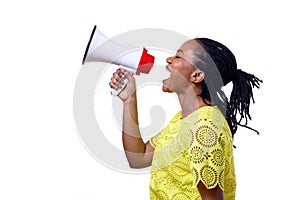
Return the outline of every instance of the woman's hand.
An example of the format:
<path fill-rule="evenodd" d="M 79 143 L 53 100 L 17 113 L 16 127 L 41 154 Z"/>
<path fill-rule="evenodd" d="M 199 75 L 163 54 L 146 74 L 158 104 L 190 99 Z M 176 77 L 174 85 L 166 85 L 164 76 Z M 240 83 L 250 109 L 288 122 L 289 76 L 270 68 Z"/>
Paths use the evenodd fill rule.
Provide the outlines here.
<path fill-rule="evenodd" d="M 128 82 L 124 89 L 120 92 L 118 96 L 123 101 L 130 99 L 131 95 L 136 91 L 136 87 L 135 80 L 132 74 L 127 71 L 123 69 L 118 69 L 117 71 L 113 73 L 113 75 L 109 84 L 112 89 L 118 89 L 122 87 L 124 83 L 124 79 L 127 78 L 128 80 Z"/>

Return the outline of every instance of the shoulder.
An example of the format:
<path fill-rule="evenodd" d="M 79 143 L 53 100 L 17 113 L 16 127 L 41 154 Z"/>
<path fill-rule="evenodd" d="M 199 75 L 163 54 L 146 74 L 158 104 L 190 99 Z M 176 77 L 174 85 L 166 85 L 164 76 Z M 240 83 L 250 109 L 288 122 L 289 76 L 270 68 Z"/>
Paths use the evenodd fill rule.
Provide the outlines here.
<path fill-rule="evenodd" d="M 223 139 L 225 135 L 226 139 L 231 138 L 231 133 L 227 123 L 226 119 L 222 113 L 217 107 L 211 106 L 206 106 L 201 108 L 194 113 L 192 115 L 189 121 L 189 128 L 192 138 L 197 139 L 198 142 L 202 145 L 209 147 L 214 146 L 219 141 L 220 141 L 221 136 Z"/>
<path fill-rule="evenodd" d="M 224 116 L 220 110 L 217 107 L 213 106 L 204 106 L 206 107 L 202 107 L 192 113 L 185 119 L 184 120 L 188 122 L 189 122 L 189 124 L 193 126 L 204 125 L 209 126 L 213 128 L 218 128 L 223 127 L 224 123 L 226 120 Z"/>

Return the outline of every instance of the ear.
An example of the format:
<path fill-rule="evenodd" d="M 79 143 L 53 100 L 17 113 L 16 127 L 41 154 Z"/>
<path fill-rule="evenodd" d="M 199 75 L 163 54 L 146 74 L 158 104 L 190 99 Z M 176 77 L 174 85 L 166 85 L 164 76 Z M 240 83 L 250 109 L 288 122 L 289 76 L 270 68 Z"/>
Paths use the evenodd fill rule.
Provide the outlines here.
<path fill-rule="evenodd" d="M 195 83 L 199 83 L 203 81 L 205 76 L 204 72 L 198 69 L 194 69 L 194 70 L 191 75 L 190 80 L 191 82 Z"/>

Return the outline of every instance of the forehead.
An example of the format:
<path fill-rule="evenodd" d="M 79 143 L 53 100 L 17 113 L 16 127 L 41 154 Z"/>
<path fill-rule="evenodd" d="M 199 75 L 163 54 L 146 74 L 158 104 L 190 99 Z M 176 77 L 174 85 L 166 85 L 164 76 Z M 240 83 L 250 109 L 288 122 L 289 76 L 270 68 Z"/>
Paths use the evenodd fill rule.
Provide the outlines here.
<path fill-rule="evenodd" d="M 181 56 L 191 63 L 195 63 L 195 62 L 200 60 L 201 54 L 202 56 L 205 51 L 205 49 L 196 41 L 192 39 L 193 40 L 189 40 L 183 43 L 181 47 L 178 49 L 177 53 L 182 54 Z"/>
<path fill-rule="evenodd" d="M 184 53 L 188 51 L 194 51 L 192 52 L 198 51 L 202 51 L 204 50 L 202 46 L 196 41 L 193 39 L 191 40 L 189 40 L 183 43 L 179 49 L 180 50 L 184 52 Z"/>

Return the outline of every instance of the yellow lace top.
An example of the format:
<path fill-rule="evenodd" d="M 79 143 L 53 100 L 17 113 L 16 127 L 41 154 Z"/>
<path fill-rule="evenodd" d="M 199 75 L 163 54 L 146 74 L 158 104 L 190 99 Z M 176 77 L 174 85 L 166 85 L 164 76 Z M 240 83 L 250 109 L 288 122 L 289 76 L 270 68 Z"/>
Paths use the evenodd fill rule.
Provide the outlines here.
<path fill-rule="evenodd" d="M 181 119 L 181 112 L 177 113 L 162 131 L 150 139 L 150 143 L 155 149 L 152 164 L 150 186 L 150 200 L 178 200 L 193 199 L 202 200 L 197 186 L 200 180 L 210 190 L 218 185 L 224 192 L 224 200 L 235 200 L 235 195 L 236 183 L 232 144 L 232 135 L 226 120 L 218 108 L 211 106 L 205 106 L 195 111 L 183 119 Z"/>

